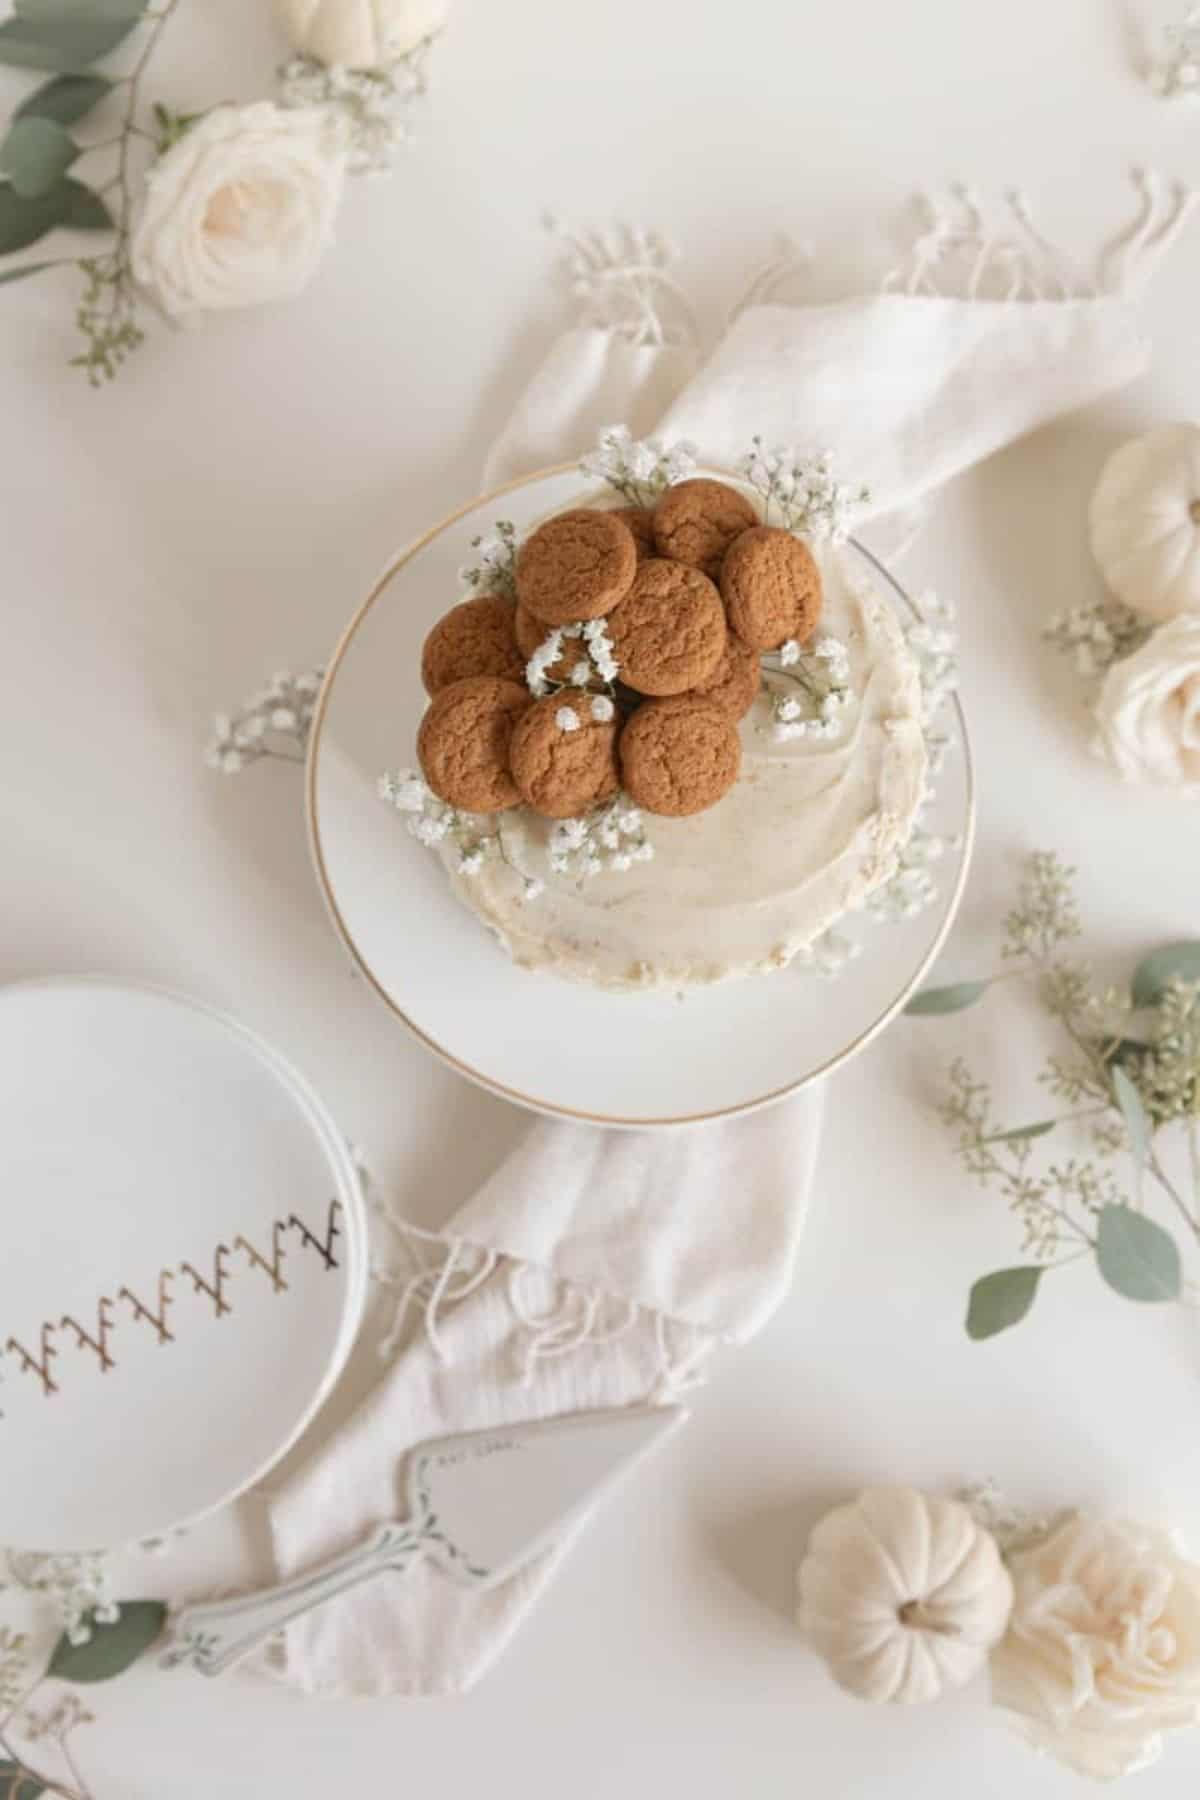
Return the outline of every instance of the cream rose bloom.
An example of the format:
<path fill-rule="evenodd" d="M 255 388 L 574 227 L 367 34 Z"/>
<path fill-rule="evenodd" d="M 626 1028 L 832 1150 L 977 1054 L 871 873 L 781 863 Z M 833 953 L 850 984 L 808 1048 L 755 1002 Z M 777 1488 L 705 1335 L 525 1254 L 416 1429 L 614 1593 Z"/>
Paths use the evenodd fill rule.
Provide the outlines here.
<path fill-rule="evenodd" d="M 384 69 L 437 33 L 446 22 L 451 0 L 275 0 L 275 11 L 297 52 L 326 64 L 356 70 Z"/>
<path fill-rule="evenodd" d="M 293 295 L 308 282 L 331 238 L 344 180 L 344 159 L 321 109 L 286 109 L 264 102 L 245 106 L 221 106 L 208 113 L 167 150 L 148 175 L 144 204 L 132 238 L 133 277 L 153 292 L 171 315 L 254 305 Z"/>
<path fill-rule="evenodd" d="M 1082 1774 L 1110 1780 L 1153 1761 L 1162 1750 L 1162 1733 L 1200 1723 L 1200 1568 L 1182 1559 L 1162 1532 L 1130 1523 L 1106 1523 L 1074 1515 L 1034 1547 L 1008 1556 L 1015 1596 L 1008 1632 L 991 1657 L 993 1700 L 1012 1714 L 1031 1743 Z"/>
<path fill-rule="evenodd" d="M 1109 667 L 1094 709 L 1098 728 L 1096 747 L 1127 780 L 1173 784 L 1200 783 L 1200 614 L 1183 613 L 1158 628 L 1140 649 Z"/>

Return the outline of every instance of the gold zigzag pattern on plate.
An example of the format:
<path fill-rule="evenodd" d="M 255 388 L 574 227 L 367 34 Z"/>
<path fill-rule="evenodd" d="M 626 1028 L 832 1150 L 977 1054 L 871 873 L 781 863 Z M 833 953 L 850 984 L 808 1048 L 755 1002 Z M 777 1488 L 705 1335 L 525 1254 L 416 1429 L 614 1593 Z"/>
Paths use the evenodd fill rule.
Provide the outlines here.
<path fill-rule="evenodd" d="M 58 1338 L 68 1333 L 76 1350 L 90 1352 L 105 1375 L 118 1365 L 110 1343 L 122 1319 L 151 1326 L 160 1345 L 175 1342 L 175 1330 L 168 1325 L 168 1312 L 177 1303 L 173 1288 L 177 1278 L 188 1278 L 192 1295 L 210 1300 L 214 1317 L 221 1318 L 231 1313 L 238 1288 L 234 1277 L 238 1269 L 262 1271 L 275 1294 L 288 1290 L 284 1269 L 290 1232 L 298 1237 L 300 1249 L 317 1254 L 327 1271 L 339 1267 L 335 1246 L 341 1235 L 341 1202 L 334 1198 L 329 1205 L 323 1233 L 317 1234 L 294 1212 L 272 1224 L 269 1252 L 264 1252 L 240 1233 L 230 1245 L 218 1242 L 204 1271 L 190 1260 L 160 1270 L 153 1299 L 148 1301 L 127 1285 L 121 1285 L 114 1296 L 100 1295 L 93 1320 L 84 1321 L 70 1313 L 42 1323 L 36 1352 L 11 1335 L 0 1353 L 14 1358 L 20 1371 L 38 1378 L 44 1397 L 59 1393 L 59 1372 L 51 1367 L 59 1359 Z M 118 1302 L 126 1302 L 125 1310 L 118 1311 Z"/>

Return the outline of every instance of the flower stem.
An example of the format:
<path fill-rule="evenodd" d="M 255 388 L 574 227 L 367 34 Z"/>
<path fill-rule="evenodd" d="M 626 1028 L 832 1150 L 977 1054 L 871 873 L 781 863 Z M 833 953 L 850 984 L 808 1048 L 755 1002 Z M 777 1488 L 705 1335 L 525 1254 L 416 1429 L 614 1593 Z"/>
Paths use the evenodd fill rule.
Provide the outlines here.
<path fill-rule="evenodd" d="M 1172 1201 L 1194 1237 L 1200 1242 L 1200 1224 L 1167 1174 L 1156 1152 L 1152 1151 L 1147 1160 L 1146 1167 Z"/>
<path fill-rule="evenodd" d="M 91 1800 L 90 1792 L 82 1782 L 69 1754 L 65 1756 L 73 1777 L 79 1784 L 77 1788 L 60 1783 L 34 1768 L 15 1749 L 6 1735 L 15 1717 L 32 1699 L 46 1678 L 41 1672 L 11 1707 L 0 1722 L 0 1749 L 17 1770 L 47 1794 L 57 1796 L 59 1800 Z"/>

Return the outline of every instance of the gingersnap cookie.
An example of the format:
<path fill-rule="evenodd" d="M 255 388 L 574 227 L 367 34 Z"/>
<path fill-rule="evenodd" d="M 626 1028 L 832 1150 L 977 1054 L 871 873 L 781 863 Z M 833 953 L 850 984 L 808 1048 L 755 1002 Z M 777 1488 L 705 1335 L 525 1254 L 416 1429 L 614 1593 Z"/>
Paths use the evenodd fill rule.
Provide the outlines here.
<path fill-rule="evenodd" d="M 517 804 L 520 796 L 509 770 L 510 742 L 515 724 L 531 703 L 526 687 L 495 676 L 475 676 L 450 684 L 435 695 L 420 724 L 416 750 L 426 781 L 440 799 L 450 806 L 479 814 L 498 811 Z"/>
<path fill-rule="evenodd" d="M 522 683 L 526 658 L 522 655 L 515 632 L 515 603 L 501 595 L 487 594 L 457 604 L 436 623 L 426 639 L 422 652 L 421 673 L 426 692 L 432 696 L 455 681 L 485 674 Z"/>
<path fill-rule="evenodd" d="M 634 506 L 615 509 L 615 516 L 623 520 L 633 536 L 639 561 L 657 555 L 654 532 L 654 513 L 652 509 Z"/>
<path fill-rule="evenodd" d="M 535 811 L 553 820 L 580 816 L 612 798 L 620 787 L 616 751 L 619 724 L 613 703 L 605 697 L 579 693 L 552 695 L 533 704 L 513 729 L 510 751 L 510 769 L 520 797 Z"/>
<path fill-rule="evenodd" d="M 661 696 L 680 694 L 701 684 L 714 675 L 724 652 L 727 636 L 725 614 L 717 588 L 697 568 L 656 557 L 640 563 L 627 596 L 607 624 L 623 683 L 643 694 Z"/>
<path fill-rule="evenodd" d="M 699 568 L 711 578 L 716 579 L 729 546 L 743 532 L 757 523 L 758 516 L 750 502 L 735 490 L 710 478 L 695 478 L 666 489 L 654 513 L 654 534 L 659 555 Z"/>
<path fill-rule="evenodd" d="M 537 619 L 519 602 L 515 612 L 515 635 L 523 658 L 522 677 L 528 661 L 546 640 L 554 628 Z M 577 663 L 589 664 L 589 680 L 593 672 L 584 646 L 579 639 L 566 639 L 560 656 L 544 671 L 546 678 L 555 683 L 568 683 Z"/>
<path fill-rule="evenodd" d="M 741 745 L 735 720 L 718 705 L 688 696 L 646 702 L 627 722 L 620 738 L 619 753 L 623 787 L 636 804 L 649 812 L 672 817 L 688 816 L 711 808 L 735 783 L 740 769 Z"/>
<path fill-rule="evenodd" d="M 752 706 L 761 686 L 762 671 L 758 652 L 749 648 L 733 632 L 727 632 L 725 649 L 714 673 L 707 681 L 691 690 L 694 697 L 718 706 L 736 719 L 741 719 Z"/>
<path fill-rule="evenodd" d="M 756 526 L 742 534 L 731 547 L 722 566 L 720 584 L 732 630 L 747 645 L 760 651 L 776 649 L 790 638 L 802 643 L 812 635 L 823 607 L 820 571 L 807 545 L 784 529 Z"/>
<path fill-rule="evenodd" d="M 520 548 L 516 566 L 517 597 L 530 613 L 549 626 L 583 621 L 609 613 L 625 598 L 637 565 L 637 547 L 628 525 L 615 513 L 581 509 L 567 511 L 541 525 Z"/>

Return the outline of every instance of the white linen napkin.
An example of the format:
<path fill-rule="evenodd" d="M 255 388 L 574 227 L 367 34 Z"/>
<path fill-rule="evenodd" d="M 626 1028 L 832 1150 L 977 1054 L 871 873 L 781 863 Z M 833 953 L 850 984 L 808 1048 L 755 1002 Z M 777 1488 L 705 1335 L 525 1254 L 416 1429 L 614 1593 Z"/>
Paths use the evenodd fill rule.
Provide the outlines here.
<path fill-rule="evenodd" d="M 287 1575 L 348 1544 L 400 1506 L 399 1467 L 406 1447 L 447 1432 L 671 1396 L 696 1377 L 716 1344 L 743 1341 L 762 1325 L 786 1292 L 810 1187 L 824 1094 L 817 1088 L 750 1118 L 669 1132 L 613 1133 L 575 1124 L 539 1123 L 437 1240 L 399 1225 L 384 1280 L 398 1291 L 395 1360 L 362 1408 L 269 1503 L 279 1571 Z M 1033 232 L 1022 204 L 1010 202 L 1019 238 L 987 237 L 973 200 L 959 196 L 965 215 L 939 209 L 895 282 L 903 291 L 817 306 L 778 304 L 772 293 L 795 266 L 774 270 L 701 367 L 687 328 L 672 330 L 664 315 L 683 309 L 658 239 L 572 239 L 572 280 L 591 312 L 554 345 L 487 464 L 490 483 L 581 453 L 614 422 L 694 441 L 703 460 L 729 467 L 752 438 L 834 447 L 847 479 L 871 481 L 879 509 L 909 506 L 953 474 L 1038 425 L 1138 374 L 1149 352 L 1126 298 L 1077 276 Z M 311 1692 L 418 1694 L 466 1689 L 498 1654 L 550 1576 L 564 1544 L 496 1590 L 473 1593 L 424 1568 L 345 1595 L 290 1627 L 276 1671 Z M 1126 247 L 1126 261 L 1164 247 L 1190 203 L 1180 191 L 1164 225 L 1158 188 Z M 936 288 L 961 264 L 967 271 L 960 296 Z M 1004 298 L 983 294 L 998 279 Z"/>

